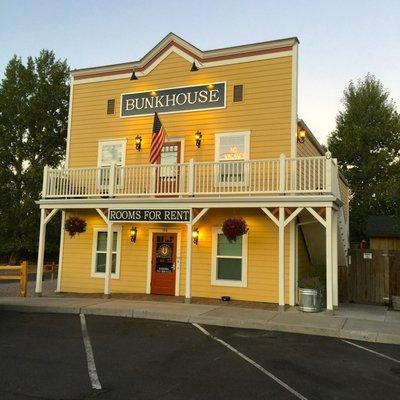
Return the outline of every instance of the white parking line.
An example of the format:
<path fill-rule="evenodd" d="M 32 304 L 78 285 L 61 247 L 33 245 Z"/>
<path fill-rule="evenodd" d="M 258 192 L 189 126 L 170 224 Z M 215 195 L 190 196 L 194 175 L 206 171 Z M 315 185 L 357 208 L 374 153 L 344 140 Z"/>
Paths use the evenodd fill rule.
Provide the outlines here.
<path fill-rule="evenodd" d="M 224 341 L 215 336 L 214 336 L 201 326 L 196 323 L 191 324 L 198 329 L 203 333 L 224 346 L 245 360 L 280 385 L 291 393 L 298 398 L 302 400 L 307 400 L 307 398 L 289 386 L 284 382 L 280 379 L 251 359 Z"/>
<path fill-rule="evenodd" d="M 94 359 L 93 351 L 87 329 L 85 315 L 80 313 L 80 318 L 83 340 L 85 348 L 89 375 L 91 383 L 92 388 L 95 389 L 101 390 L 102 388 L 98 377 Z"/>
<path fill-rule="evenodd" d="M 400 364 L 400 360 L 396 359 L 381 353 L 375 351 L 368 348 L 354 343 L 343 339 L 342 341 L 346 343 L 356 347 L 374 354 L 381 357 L 388 359 L 392 361 Z"/>

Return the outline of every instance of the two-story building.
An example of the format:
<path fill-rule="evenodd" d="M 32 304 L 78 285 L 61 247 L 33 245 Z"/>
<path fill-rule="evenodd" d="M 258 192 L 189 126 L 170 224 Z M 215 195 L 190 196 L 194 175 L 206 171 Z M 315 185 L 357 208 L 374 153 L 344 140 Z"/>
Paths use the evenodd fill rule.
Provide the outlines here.
<path fill-rule="evenodd" d="M 207 51 L 202 51 L 172 33 L 167 36 L 139 61 L 72 71 L 66 161 L 64 169 L 45 169 L 41 201 L 41 220 L 36 293 L 41 294 L 46 225 L 58 210 L 62 212 L 62 224 L 57 291 L 87 293 L 149 293 L 184 297 L 189 302 L 192 297 L 215 298 L 228 295 L 233 299 L 295 305 L 297 300 L 297 283 L 299 276 L 305 276 L 311 264 L 323 265 L 326 270 L 326 303 L 329 310 L 338 305 L 338 264 L 344 263 L 348 240 L 348 188 L 338 173 L 336 160 L 324 151 L 297 113 L 298 57 L 298 39 L 292 38 Z M 150 157 L 155 111 L 167 135 L 155 164 L 150 162 Z M 245 220 L 249 230 L 235 241 L 229 241 L 220 229 L 228 218 Z M 63 228 L 70 217 L 78 217 L 87 223 L 86 231 L 72 237 Z"/>

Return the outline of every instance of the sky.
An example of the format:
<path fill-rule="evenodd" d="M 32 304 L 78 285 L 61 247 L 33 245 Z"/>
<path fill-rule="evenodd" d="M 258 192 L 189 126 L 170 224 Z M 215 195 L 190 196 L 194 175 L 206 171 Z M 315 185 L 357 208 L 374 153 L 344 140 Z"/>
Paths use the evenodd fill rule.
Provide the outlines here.
<path fill-rule="evenodd" d="M 14 54 L 22 57 L 35 56 L 43 49 L 53 49 L 58 58 L 67 60 L 72 69 L 138 60 L 171 31 L 201 49 L 206 50 L 296 36 L 300 39 L 299 54 L 299 115 L 322 143 L 326 142 L 327 135 L 334 130 L 336 115 L 342 108 L 343 91 L 350 81 L 365 77 L 368 72 L 374 74 L 390 92 L 399 110 L 400 106 L 400 0 L 337 0 L 333 1 L 293 0 L 260 1 L 252 0 L 183 0 L 153 0 L 149 1 L 129 0 L 0 0 L 0 78 L 3 78 L 6 65 Z"/>

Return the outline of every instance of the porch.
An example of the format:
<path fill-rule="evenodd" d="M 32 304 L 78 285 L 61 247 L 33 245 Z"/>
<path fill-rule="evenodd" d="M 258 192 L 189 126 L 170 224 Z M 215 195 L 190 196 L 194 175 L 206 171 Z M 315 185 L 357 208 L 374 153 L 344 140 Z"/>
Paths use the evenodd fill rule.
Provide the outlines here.
<path fill-rule="evenodd" d="M 120 165 L 113 163 L 109 166 L 103 167 L 53 169 L 45 167 L 43 182 L 42 199 L 75 199 L 84 198 L 88 199 L 105 198 L 143 198 L 175 196 L 180 198 L 205 197 L 300 195 L 338 194 L 338 179 L 337 162 L 328 152 L 325 156 L 310 157 L 287 158 L 282 154 L 278 159 L 238 160 L 218 162 L 196 162 L 192 159 L 186 163 L 170 164 Z"/>

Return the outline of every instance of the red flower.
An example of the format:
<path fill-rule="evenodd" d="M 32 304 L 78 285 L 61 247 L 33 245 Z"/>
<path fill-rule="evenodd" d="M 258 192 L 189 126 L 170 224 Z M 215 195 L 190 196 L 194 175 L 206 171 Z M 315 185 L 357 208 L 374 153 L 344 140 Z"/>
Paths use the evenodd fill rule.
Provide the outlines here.
<path fill-rule="evenodd" d="M 69 234 L 72 238 L 75 234 L 79 233 L 78 234 L 86 231 L 86 227 L 87 225 L 86 221 L 78 217 L 69 217 L 65 222 L 64 228 Z"/>
<path fill-rule="evenodd" d="M 249 229 L 246 222 L 243 218 L 230 218 L 225 220 L 222 226 L 222 230 L 224 234 L 229 241 L 236 241 L 236 238 L 243 235 L 247 233 Z"/>

